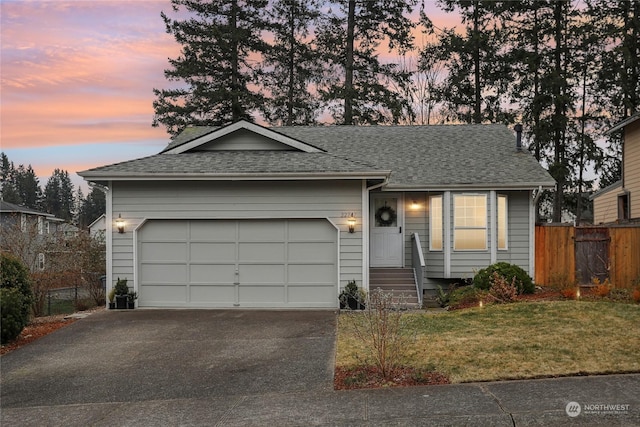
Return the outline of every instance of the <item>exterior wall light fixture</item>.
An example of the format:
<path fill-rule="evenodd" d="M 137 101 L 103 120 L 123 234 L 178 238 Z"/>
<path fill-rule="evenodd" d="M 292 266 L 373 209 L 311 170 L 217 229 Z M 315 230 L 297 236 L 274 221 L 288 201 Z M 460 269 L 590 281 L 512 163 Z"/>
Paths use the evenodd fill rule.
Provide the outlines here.
<path fill-rule="evenodd" d="M 353 213 L 352 212 L 350 216 L 348 219 L 348 229 L 349 233 L 355 233 L 355 228 L 356 220 Z"/>
<path fill-rule="evenodd" d="M 116 227 L 118 231 L 118 233 L 123 234 L 125 231 L 125 221 L 122 219 L 120 213 L 119 215 L 115 222 Z"/>

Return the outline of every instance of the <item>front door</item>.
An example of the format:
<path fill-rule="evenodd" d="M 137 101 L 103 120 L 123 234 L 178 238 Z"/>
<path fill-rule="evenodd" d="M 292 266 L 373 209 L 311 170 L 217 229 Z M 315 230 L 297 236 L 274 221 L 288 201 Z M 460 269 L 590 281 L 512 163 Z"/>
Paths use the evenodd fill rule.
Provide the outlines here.
<path fill-rule="evenodd" d="M 401 196 L 396 194 L 376 193 L 372 193 L 370 200 L 370 258 L 370 265 L 373 267 L 403 267 L 403 245 L 402 222 L 403 215 L 402 208 L 402 200 Z"/>

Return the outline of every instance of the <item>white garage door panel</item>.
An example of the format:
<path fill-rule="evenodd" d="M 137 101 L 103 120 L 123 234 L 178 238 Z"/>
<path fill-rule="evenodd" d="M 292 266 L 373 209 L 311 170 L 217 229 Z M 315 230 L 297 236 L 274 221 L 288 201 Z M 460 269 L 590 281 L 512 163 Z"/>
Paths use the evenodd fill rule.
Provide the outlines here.
<path fill-rule="evenodd" d="M 239 265 L 239 277 L 240 283 L 276 283 L 284 285 L 285 281 L 285 269 L 283 265 L 268 265 L 261 264 L 257 265 Z"/>
<path fill-rule="evenodd" d="M 212 304 L 226 304 L 230 306 L 235 302 L 235 287 L 233 284 L 225 285 L 198 285 L 192 284 L 189 286 L 190 292 L 190 300 L 192 305 L 206 307 Z"/>
<path fill-rule="evenodd" d="M 239 258 L 240 262 L 276 262 L 283 263 L 285 260 L 285 243 L 276 243 L 260 242 L 262 243 L 253 242 L 251 243 L 239 243 Z"/>
<path fill-rule="evenodd" d="M 307 262 L 311 261 L 321 263 L 329 263 L 333 265 L 335 256 L 335 243 L 331 242 L 310 242 L 306 243 L 298 242 L 293 243 L 289 243 L 289 262 Z"/>
<path fill-rule="evenodd" d="M 316 304 L 320 301 L 325 301 L 333 296 L 333 284 L 322 286 L 289 286 L 288 290 L 289 301 L 294 304 L 314 306 Z"/>
<path fill-rule="evenodd" d="M 218 262 L 235 262 L 236 255 L 235 250 L 236 244 L 232 242 L 223 243 L 213 242 L 201 242 L 193 243 L 190 244 L 190 258 L 191 262 L 196 262 L 200 261 L 205 262 L 209 262 L 214 259 Z"/>
<path fill-rule="evenodd" d="M 288 307 L 293 308 L 316 307 L 335 307 L 337 303 L 337 231 L 326 219 L 302 220 L 148 220 L 138 232 L 138 276 L 139 306 L 144 307 L 244 307 Z"/>
<path fill-rule="evenodd" d="M 142 244 L 142 248 L 149 260 L 153 260 L 159 262 L 186 262 L 188 258 L 187 246 L 186 243 L 156 242 L 151 242 Z"/>
<path fill-rule="evenodd" d="M 306 283 L 335 283 L 335 277 L 336 273 L 334 265 L 288 265 L 288 275 L 289 283 L 295 284 Z"/>
<path fill-rule="evenodd" d="M 187 269 L 185 264 L 163 264 L 151 263 L 142 265 L 140 273 L 145 279 L 142 285 L 158 283 L 178 283 L 183 284 L 187 278 Z"/>
<path fill-rule="evenodd" d="M 221 283 L 233 284 L 235 281 L 235 264 L 192 264 L 190 266 L 190 283 L 194 284 Z"/>
<path fill-rule="evenodd" d="M 284 304 L 285 300 L 284 295 L 284 286 L 268 286 L 262 285 L 258 286 L 244 285 L 239 288 L 239 297 L 243 304 L 243 305 L 258 306 L 263 306 L 267 304 L 272 306 Z"/>
<path fill-rule="evenodd" d="M 214 222 L 210 221 L 190 221 L 190 237 L 191 241 L 220 241 L 235 242 L 236 238 L 236 222 L 234 221 L 218 220 Z"/>
<path fill-rule="evenodd" d="M 144 285 L 140 291 L 141 294 L 145 294 L 150 298 L 149 303 L 153 306 L 171 307 L 184 305 L 187 300 L 186 295 L 186 288 L 182 285 L 159 285 L 155 286 L 151 285 Z"/>

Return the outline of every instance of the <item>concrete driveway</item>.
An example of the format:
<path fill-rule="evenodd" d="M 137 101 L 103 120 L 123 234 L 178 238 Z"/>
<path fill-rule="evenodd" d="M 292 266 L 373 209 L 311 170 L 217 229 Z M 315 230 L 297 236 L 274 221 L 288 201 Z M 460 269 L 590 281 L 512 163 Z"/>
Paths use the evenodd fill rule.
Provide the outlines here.
<path fill-rule="evenodd" d="M 329 311 L 145 310 L 99 312 L 19 350 L 2 357 L 1 399 L 3 409 L 12 408 L 92 403 L 156 401 L 182 399 L 197 399 L 271 393 L 286 393 L 304 391 L 324 391 L 332 389 L 336 313 Z"/>

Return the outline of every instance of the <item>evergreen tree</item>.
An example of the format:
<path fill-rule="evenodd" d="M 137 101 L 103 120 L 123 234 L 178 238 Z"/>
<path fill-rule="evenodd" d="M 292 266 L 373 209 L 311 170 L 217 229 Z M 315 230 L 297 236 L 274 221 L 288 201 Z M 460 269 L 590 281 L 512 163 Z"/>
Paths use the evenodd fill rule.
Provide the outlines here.
<path fill-rule="evenodd" d="M 253 121 L 253 113 L 263 106 L 263 97 L 255 87 L 258 82 L 259 70 L 256 69 L 254 56 L 262 54 L 267 47 L 261 36 L 268 27 L 265 15 L 268 0 L 172 0 L 173 11 L 179 14 L 175 20 L 163 12 L 162 16 L 168 33 L 173 35 L 182 48 L 180 57 L 169 60 L 170 66 L 164 73 L 169 82 L 175 82 L 174 87 L 166 89 L 154 89 L 156 99 L 153 104 L 155 112 L 153 126 L 163 125 L 171 135 L 175 135 L 188 125 L 220 125 L 244 119 Z"/>
<path fill-rule="evenodd" d="M 316 53 L 310 31 L 311 26 L 317 21 L 320 15 L 319 6 L 321 0 L 273 0 L 270 13 L 274 39 L 271 47 L 265 54 L 265 72 L 263 83 L 270 96 L 266 101 L 265 117 L 270 124 L 295 125 L 306 125 L 315 123 L 320 109 L 319 97 L 310 90 L 310 86 L 323 69 Z"/>
<path fill-rule="evenodd" d="M 446 65 L 447 77 L 441 86 L 440 99 L 444 105 L 447 119 L 454 122 L 461 121 L 467 123 L 498 122 L 513 122 L 512 115 L 507 112 L 504 106 L 507 102 L 510 73 L 509 64 L 501 54 L 505 39 L 505 34 L 501 18 L 503 11 L 500 2 L 491 2 L 476 0 L 441 0 L 439 4 L 443 10 L 449 13 L 459 11 L 466 31 L 461 34 L 454 28 L 441 30 L 437 37 L 439 43 L 425 47 L 430 51 L 423 51 L 422 58 L 433 57 Z"/>
<path fill-rule="evenodd" d="M 83 198 L 78 214 L 78 226 L 82 227 L 86 227 L 92 223 L 103 214 L 106 212 L 106 199 L 104 191 L 103 191 L 96 187 L 92 187 L 85 200 Z"/>
<path fill-rule="evenodd" d="M 10 162 L 7 155 L 2 151 L 0 154 L 0 187 L 2 199 L 7 202 L 19 205 L 22 204 L 22 200 L 16 186 L 16 171 L 13 162 Z"/>
<path fill-rule="evenodd" d="M 55 169 L 52 176 L 49 179 L 45 187 L 42 206 L 43 210 L 54 215 L 59 218 L 71 221 L 74 213 L 74 190 L 68 172 L 64 170 Z"/>
<path fill-rule="evenodd" d="M 25 169 L 24 165 L 20 165 L 15 172 L 15 186 L 20 196 L 21 204 L 32 209 L 38 209 L 42 198 L 42 191 L 40 187 L 39 181 L 31 165 L 28 165 Z"/>
<path fill-rule="evenodd" d="M 349 125 L 360 124 L 399 123 L 409 103 L 404 94 L 410 76 L 399 67 L 397 63 L 382 64 L 377 53 L 382 42 L 386 42 L 390 50 L 402 54 L 413 47 L 411 31 L 415 25 L 404 15 L 411 12 L 417 0 L 347 0 L 334 2 L 324 17 L 317 31 L 317 42 L 326 68 L 321 80 L 319 90 L 325 101 L 329 102 L 329 108 L 336 123 Z M 393 85 L 401 90 L 392 90 Z"/>

